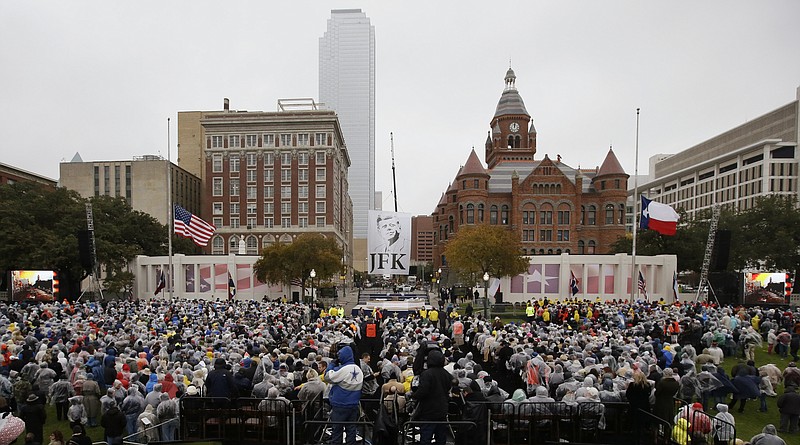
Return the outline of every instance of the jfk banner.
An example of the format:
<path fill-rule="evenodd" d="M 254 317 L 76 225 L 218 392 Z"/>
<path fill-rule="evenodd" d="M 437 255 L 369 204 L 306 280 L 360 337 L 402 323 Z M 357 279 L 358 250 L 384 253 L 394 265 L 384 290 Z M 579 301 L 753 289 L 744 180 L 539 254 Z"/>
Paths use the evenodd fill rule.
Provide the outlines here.
<path fill-rule="evenodd" d="M 368 216 L 369 220 L 368 235 L 368 274 L 408 275 L 411 256 L 411 214 L 370 210 Z"/>

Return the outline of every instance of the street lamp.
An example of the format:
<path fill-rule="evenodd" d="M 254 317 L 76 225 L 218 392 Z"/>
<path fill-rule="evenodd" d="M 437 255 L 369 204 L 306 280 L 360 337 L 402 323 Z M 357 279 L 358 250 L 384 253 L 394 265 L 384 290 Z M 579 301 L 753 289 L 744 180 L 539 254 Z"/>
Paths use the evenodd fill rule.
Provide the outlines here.
<path fill-rule="evenodd" d="M 316 277 L 316 273 L 315 269 L 312 269 L 309 274 L 311 281 L 311 303 L 314 303 L 314 278 Z"/>
<path fill-rule="evenodd" d="M 442 270 L 440 266 L 437 271 L 437 295 L 441 293 L 441 278 Z"/>
<path fill-rule="evenodd" d="M 483 276 L 484 284 L 484 315 L 485 319 L 488 319 L 488 284 L 489 276 L 488 272 L 485 272 Z"/>

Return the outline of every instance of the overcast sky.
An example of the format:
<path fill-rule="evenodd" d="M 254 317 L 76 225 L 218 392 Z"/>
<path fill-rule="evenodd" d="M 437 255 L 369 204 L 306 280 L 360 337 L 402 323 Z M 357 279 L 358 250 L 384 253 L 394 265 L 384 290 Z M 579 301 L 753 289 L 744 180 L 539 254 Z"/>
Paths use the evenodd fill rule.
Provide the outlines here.
<path fill-rule="evenodd" d="M 177 111 L 220 109 L 226 96 L 234 109 L 275 111 L 278 98 L 318 97 L 318 40 L 326 29 L 331 8 L 361 8 L 370 18 L 376 32 L 376 140 L 377 188 L 384 191 L 383 209 L 393 209 L 389 132 L 394 133 L 400 211 L 429 215 L 473 146 L 483 161 L 483 146 L 511 58 L 518 89 L 538 129 L 538 158 L 560 155 L 568 166 L 588 168 L 601 164 L 611 143 L 627 173 L 634 174 L 635 108 L 641 107 L 639 172 L 646 174 L 650 155 L 680 151 L 794 100 L 800 81 L 800 1 L 557 1 L 494 2 L 484 1 L 323 2 L 319 1 L 5 1 L 0 2 L 0 161 L 57 180 L 60 162 L 79 152 L 85 161 L 129 159 L 140 154 L 167 154 L 167 118 L 172 118 L 172 160 L 177 158 Z"/>

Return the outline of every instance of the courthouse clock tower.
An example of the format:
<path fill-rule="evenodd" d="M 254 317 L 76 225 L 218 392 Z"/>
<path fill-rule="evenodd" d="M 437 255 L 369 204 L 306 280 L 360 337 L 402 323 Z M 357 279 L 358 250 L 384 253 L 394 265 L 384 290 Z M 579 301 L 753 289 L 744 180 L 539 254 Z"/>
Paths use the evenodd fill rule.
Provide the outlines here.
<path fill-rule="evenodd" d="M 490 123 L 491 131 L 487 138 L 485 149 L 485 159 L 489 169 L 493 168 L 499 162 L 505 160 L 521 160 L 532 161 L 536 151 L 536 132 L 530 115 L 527 111 L 523 101 L 515 86 L 516 77 L 513 69 L 509 68 L 505 77 L 505 87 L 497 106 L 495 113 Z"/>

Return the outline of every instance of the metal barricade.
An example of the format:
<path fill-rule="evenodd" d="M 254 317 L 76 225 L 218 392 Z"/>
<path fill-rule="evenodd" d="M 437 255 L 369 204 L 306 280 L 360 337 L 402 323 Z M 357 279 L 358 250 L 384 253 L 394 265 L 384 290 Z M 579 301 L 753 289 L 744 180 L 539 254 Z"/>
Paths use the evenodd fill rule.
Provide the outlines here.
<path fill-rule="evenodd" d="M 403 425 L 400 445 L 411 445 L 420 443 L 422 431 L 422 427 L 433 425 L 445 425 L 447 429 L 448 438 L 452 438 L 457 443 L 464 443 L 477 445 L 481 442 L 471 442 L 469 437 L 470 433 L 477 431 L 477 426 L 475 422 L 467 421 L 457 421 L 453 420 L 437 421 L 412 420 L 407 422 Z"/>
<path fill-rule="evenodd" d="M 635 414 L 641 419 L 641 423 L 637 422 L 641 427 L 638 433 L 639 437 L 636 443 L 659 445 L 672 445 L 671 439 L 672 427 L 671 423 L 649 412 L 640 410 Z"/>
<path fill-rule="evenodd" d="M 231 411 L 231 415 L 228 422 L 228 437 L 236 437 L 242 442 L 273 443 L 290 445 L 291 441 L 292 419 L 292 409 L 291 404 L 288 400 L 278 399 L 240 398 L 233 401 L 234 407 Z"/>
<path fill-rule="evenodd" d="M 573 407 L 564 402 L 522 402 L 517 405 L 515 415 L 511 424 L 511 443 L 519 443 L 525 440 L 532 444 L 543 443 L 549 440 L 557 441 L 561 439 L 571 440 L 574 435 Z"/>

